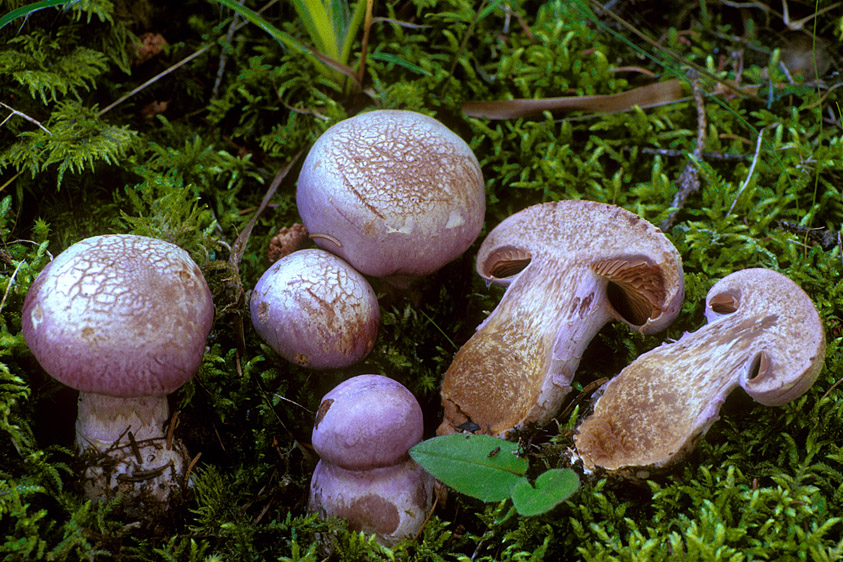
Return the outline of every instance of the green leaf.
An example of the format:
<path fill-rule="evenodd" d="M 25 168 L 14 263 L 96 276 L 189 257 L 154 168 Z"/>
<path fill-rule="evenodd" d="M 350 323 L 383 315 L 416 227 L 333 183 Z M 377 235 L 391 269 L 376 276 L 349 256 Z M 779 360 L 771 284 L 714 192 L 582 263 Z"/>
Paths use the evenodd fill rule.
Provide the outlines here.
<path fill-rule="evenodd" d="M 579 481 L 577 475 L 570 469 L 551 469 L 541 474 L 536 480 L 535 485 L 530 484 L 526 479 L 517 483 L 513 489 L 511 494 L 514 506 L 519 514 L 523 516 L 532 516 L 541 514 L 548 511 L 571 496 L 579 487 Z"/>
<path fill-rule="evenodd" d="M 416 462 L 440 481 L 459 492 L 487 502 L 501 501 L 509 497 L 513 488 L 522 480 L 528 466 L 527 460 L 516 456 L 517 444 L 484 435 L 452 434 L 434 438 L 421 442 L 410 449 L 410 455 Z"/>

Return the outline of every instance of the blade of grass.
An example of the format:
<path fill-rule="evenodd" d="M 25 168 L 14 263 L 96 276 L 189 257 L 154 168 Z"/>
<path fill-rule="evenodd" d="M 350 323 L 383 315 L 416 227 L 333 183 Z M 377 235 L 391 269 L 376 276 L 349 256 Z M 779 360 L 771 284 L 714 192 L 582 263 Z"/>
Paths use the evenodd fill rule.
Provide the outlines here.
<path fill-rule="evenodd" d="M 328 78 L 336 82 L 342 82 L 337 74 L 343 74 L 357 80 L 355 73 L 346 65 L 314 48 L 307 46 L 289 34 L 277 28 L 257 13 L 233 0 L 213 0 L 238 13 L 246 20 L 263 30 L 285 47 L 315 58 L 323 65 L 317 65 L 318 71 Z"/>
<path fill-rule="evenodd" d="M 36 11 L 46 8 L 59 6 L 65 4 L 69 5 L 73 3 L 66 0 L 44 0 L 26 5 L 11 11 L 0 19 L 0 29 L 12 21 L 20 17 L 25 17 Z"/>
<path fill-rule="evenodd" d="M 294 8 L 312 41 L 315 47 L 327 56 L 339 60 L 340 54 L 337 34 L 338 30 L 334 29 L 334 21 L 321 0 L 290 0 Z"/>

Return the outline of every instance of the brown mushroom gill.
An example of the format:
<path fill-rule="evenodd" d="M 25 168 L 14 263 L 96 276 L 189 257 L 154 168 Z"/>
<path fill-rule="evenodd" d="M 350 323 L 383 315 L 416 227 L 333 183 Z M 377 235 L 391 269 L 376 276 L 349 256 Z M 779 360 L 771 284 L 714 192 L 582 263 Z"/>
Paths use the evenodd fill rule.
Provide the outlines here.
<path fill-rule="evenodd" d="M 767 405 L 778 405 L 798 397 L 813 383 L 822 365 L 825 343 L 822 325 L 810 299 L 790 280 L 774 272 L 756 269 L 739 272 L 726 277 L 712 288 L 708 296 L 706 314 L 709 324 L 675 342 L 663 345 L 641 356 L 608 383 L 592 414 L 579 426 L 575 440 L 577 454 L 588 472 L 598 468 L 630 474 L 666 466 L 682 458 L 717 419 L 720 406 L 735 386 L 742 386 L 755 400 Z"/>
<path fill-rule="evenodd" d="M 586 201 L 568 201 L 531 207 L 506 220 L 486 238 L 478 256 L 478 271 L 487 281 L 508 287 L 500 303 L 458 353 L 444 377 L 442 393 L 445 419 L 438 433 L 452 433 L 458 425 L 471 420 L 485 433 L 504 436 L 510 429 L 532 422 L 545 423 L 556 412 L 568 390 L 584 349 L 600 328 L 611 319 L 620 320 L 641 331 L 663 326 L 677 312 L 682 293 L 681 263 L 676 252 L 659 231 L 638 217 L 619 208 Z M 629 225 L 642 236 L 622 250 L 609 244 L 602 247 L 580 248 L 575 242 L 581 232 L 609 232 L 604 223 L 622 227 Z"/>

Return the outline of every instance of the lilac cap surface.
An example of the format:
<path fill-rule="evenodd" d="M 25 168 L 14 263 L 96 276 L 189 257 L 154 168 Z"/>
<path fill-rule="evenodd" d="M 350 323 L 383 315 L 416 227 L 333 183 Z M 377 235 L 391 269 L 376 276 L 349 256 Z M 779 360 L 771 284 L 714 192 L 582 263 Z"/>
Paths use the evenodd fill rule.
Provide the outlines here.
<path fill-rule="evenodd" d="M 157 239 L 128 235 L 105 235 L 82 240 L 57 256 L 38 276 L 27 293 L 22 312 L 23 333 L 27 344 L 42 367 L 57 380 L 80 391 L 124 397 L 165 395 L 174 391 L 190 379 L 199 368 L 214 315 L 212 296 L 201 271 L 186 252 L 177 246 Z"/>
<path fill-rule="evenodd" d="M 406 458 L 409 448 L 421 440 L 423 433 L 423 414 L 417 401 L 408 389 L 396 381 L 387 377 L 369 374 L 356 376 L 341 383 L 325 395 L 321 401 L 312 435 L 312 446 L 324 461 L 352 470 L 363 470 L 397 464 Z"/>
<path fill-rule="evenodd" d="M 364 277 L 339 257 L 321 249 L 308 249 L 295 252 L 279 260 L 264 273 L 256 285 L 250 300 L 252 323 L 261 338 L 281 356 L 301 366 L 316 369 L 340 368 L 351 365 L 363 359 L 373 348 L 379 328 L 380 310 L 375 292 Z"/>
<path fill-rule="evenodd" d="M 342 257 L 360 272 L 374 277 L 429 275 L 461 255 L 477 237 L 482 227 L 485 211 L 485 189 L 479 163 L 467 143 L 437 120 L 411 111 L 381 110 L 361 114 L 335 124 L 318 139 L 307 156 L 298 180 L 297 207 L 304 223 L 318 245 Z"/>

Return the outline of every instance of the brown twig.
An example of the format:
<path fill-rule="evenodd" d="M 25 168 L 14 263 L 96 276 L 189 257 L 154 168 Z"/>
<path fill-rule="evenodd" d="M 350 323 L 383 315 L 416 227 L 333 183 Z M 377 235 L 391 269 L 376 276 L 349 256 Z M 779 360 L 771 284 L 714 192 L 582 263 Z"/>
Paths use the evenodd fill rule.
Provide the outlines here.
<path fill-rule="evenodd" d="M 672 210 L 660 225 L 661 231 L 667 231 L 674 225 L 677 215 L 684 207 L 685 203 L 689 196 L 700 190 L 699 175 L 696 162 L 702 161 L 707 126 L 703 94 L 696 79 L 691 80 L 697 113 L 698 125 L 696 141 L 692 156 L 687 163 L 677 182 L 678 190 L 671 204 Z"/>
<path fill-rule="evenodd" d="M 795 223 L 784 221 L 774 221 L 773 226 L 788 232 L 793 233 L 805 238 L 806 243 L 809 242 L 819 245 L 824 251 L 830 251 L 834 248 L 840 246 L 841 234 L 836 231 L 823 228 L 812 228 Z"/>
<path fill-rule="evenodd" d="M 166 450 L 172 450 L 173 441 L 173 437 L 175 429 L 178 423 L 179 415 L 179 411 L 177 410 L 173 412 L 170 420 L 166 436 L 165 447 Z"/>
<path fill-rule="evenodd" d="M 437 506 L 439 497 L 438 498 L 438 494 L 434 494 L 434 501 L 431 507 L 422 524 L 412 540 L 417 543 L 427 523 L 433 514 Z"/>
<path fill-rule="evenodd" d="M 228 283 L 228 289 L 230 301 L 234 306 L 230 306 L 238 353 L 245 356 L 245 337 L 241 312 L 242 307 L 245 297 L 245 292 L 239 274 L 239 266 L 251 233 L 258 218 L 268 205 L 282 181 L 299 158 L 301 153 L 297 153 L 277 174 L 268 188 L 258 209 L 234 242 L 228 262 L 234 274 Z"/>
<path fill-rule="evenodd" d="M 202 452 L 198 452 L 192 459 L 189 464 L 185 472 L 183 483 L 184 487 L 188 487 L 189 483 L 189 478 L 195 466 L 198 462 L 202 455 Z"/>
<path fill-rule="evenodd" d="M 574 408 L 609 380 L 608 378 L 604 377 L 595 380 L 585 386 L 582 390 L 565 408 L 560 414 L 555 417 L 558 423 L 566 418 L 573 412 Z"/>
<path fill-rule="evenodd" d="M 366 0 L 366 8 L 364 20 L 363 37 L 362 36 L 360 63 L 358 71 L 356 86 L 360 89 L 362 89 L 365 76 L 365 69 L 366 59 L 372 22 L 372 16 L 374 0 Z"/>

